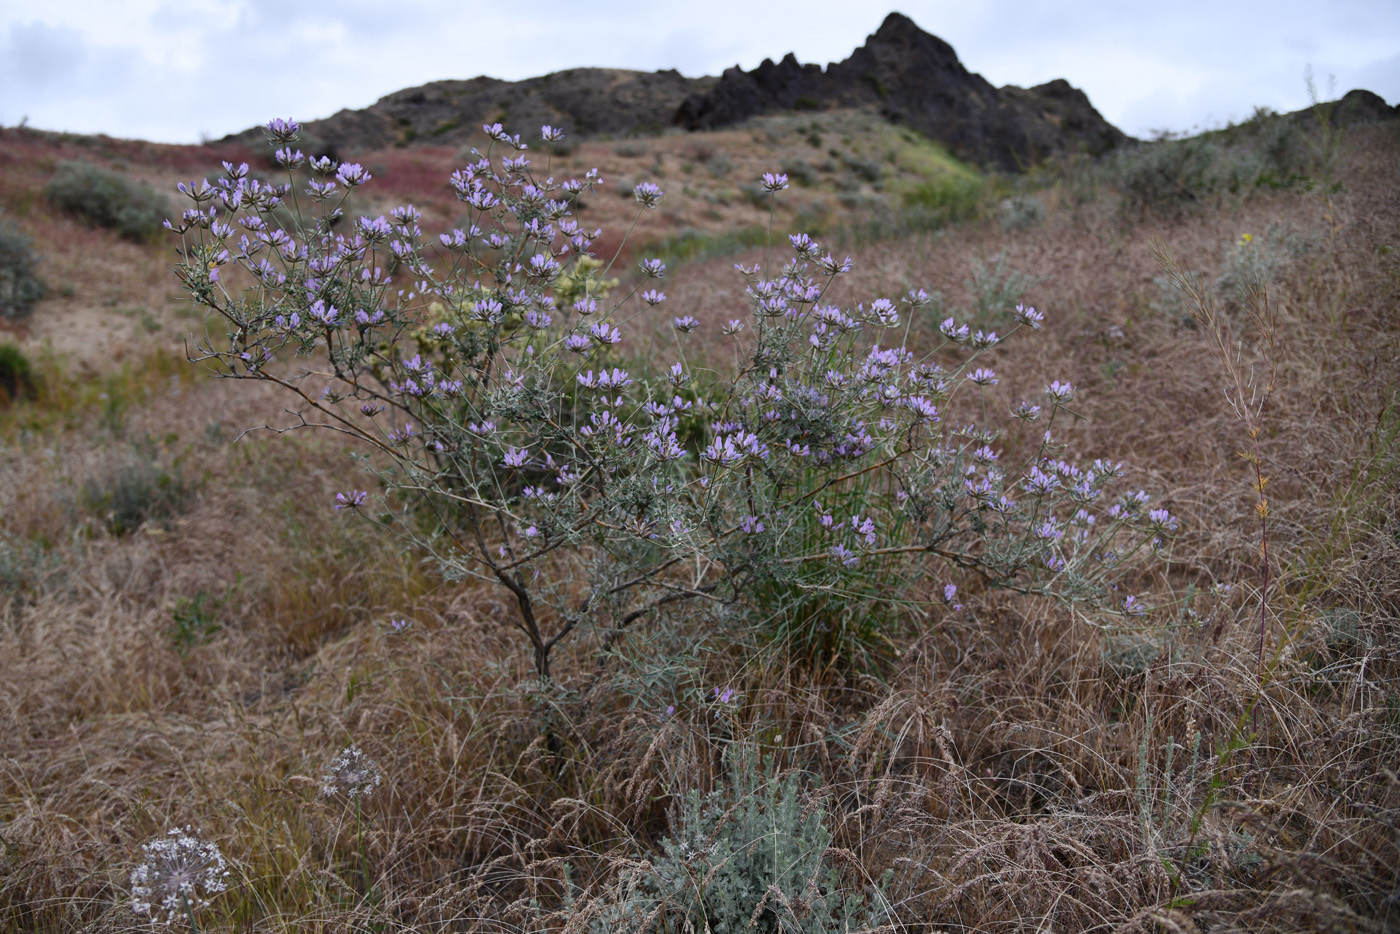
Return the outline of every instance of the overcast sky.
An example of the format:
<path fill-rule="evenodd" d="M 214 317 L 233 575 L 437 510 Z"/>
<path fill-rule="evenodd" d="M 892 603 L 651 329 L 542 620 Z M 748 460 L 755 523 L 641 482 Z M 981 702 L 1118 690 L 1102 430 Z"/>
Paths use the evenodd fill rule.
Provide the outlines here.
<path fill-rule="evenodd" d="M 1248 116 L 1256 104 L 1291 111 L 1309 103 L 1303 72 L 1310 65 L 1324 96 L 1331 75 L 1338 93 L 1364 86 L 1394 104 L 1400 101 L 1400 3 L 1395 0 L 1254 0 L 1139 4 L 1100 0 L 1037 2 L 1033 0 L 888 0 L 890 7 L 864 0 L 710 0 L 670 3 L 642 0 L 506 3 L 496 0 L 104 0 L 0 0 L 0 125 L 14 125 L 24 118 L 34 127 L 175 142 L 215 138 L 282 115 L 307 120 L 370 104 L 389 92 L 431 81 L 480 75 L 516 80 L 578 65 L 677 70 L 689 76 L 716 74 L 735 63 L 747 68 L 793 50 L 801 61 L 823 64 L 844 59 L 896 8 L 953 45 L 964 65 L 996 84 L 1035 85 L 1061 76 L 1082 89 L 1109 120 L 1132 135 L 1210 127 Z"/>

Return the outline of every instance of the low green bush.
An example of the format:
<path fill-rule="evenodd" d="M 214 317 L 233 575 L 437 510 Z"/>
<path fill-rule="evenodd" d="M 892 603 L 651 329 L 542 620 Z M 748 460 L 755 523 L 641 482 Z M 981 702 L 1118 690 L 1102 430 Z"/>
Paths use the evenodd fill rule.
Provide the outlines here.
<path fill-rule="evenodd" d="M 0 318 L 14 319 L 23 317 L 30 313 L 33 305 L 45 296 L 47 289 L 34 270 L 38 262 L 30 241 L 13 222 L 0 216 Z"/>
<path fill-rule="evenodd" d="M 682 803 L 674 836 L 663 841 L 663 851 L 624 883 L 625 896 L 604 910 L 592 928 L 598 932 L 712 931 L 716 934 L 778 933 L 823 934 L 873 929 L 892 920 L 878 892 L 873 900 L 846 879 L 831 856 L 831 836 L 822 807 L 816 801 L 805 801 L 796 774 L 780 778 L 762 776 L 753 752 L 740 752 L 731 763 L 732 785 L 704 796 L 693 790 Z"/>
<path fill-rule="evenodd" d="M 979 178 L 950 174 L 920 184 L 904 194 L 905 214 L 913 221 L 922 221 L 922 226 L 932 230 L 951 223 L 972 219 L 980 212 L 985 192 L 984 186 Z"/>
<path fill-rule="evenodd" d="M 166 199 L 149 185 L 132 181 L 115 172 L 82 161 L 65 161 L 60 164 L 55 175 L 46 188 L 46 197 L 56 209 L 96 226 L 113 231 L 130 240 L 141 241 L 153 238 L 160 230 L 170 210 Z"/>
<path fill-rule="evenodd" d="M 1141 215 L 1176 216 L 1205 205 L 1218 203 L 1225 195 L 1244 197 L 1260 189 L 1307 187 L 1313 183 L 1314 148 L 1297 122 L 1260 108 L 1252 119 L 1238 126 L 1182 139 L 1164 139 L 1118 150 L 1102 167 L 1107 181 L 1121 192 L 1123 212 Z"/>
<path fill-rule="evenodd" d="M 149 445 L 137 445 L 128 454 L 112 458 L 83 484 L 82 499 L 88 510 L 101 519 L 109 532 L 115 536 L 123 536 L 139 528 L 148 521 L 167 522 L 184 511 L 193 499 L 194 485 L 185 478 L 178 465 L 168 469 L 159 462 Z"/>
<path fill-rule="evenodd" d="M 16 344 L 7 342 L 0 344 L 0 405 L 34 392 L 35 378 L 31 363 Z"/>

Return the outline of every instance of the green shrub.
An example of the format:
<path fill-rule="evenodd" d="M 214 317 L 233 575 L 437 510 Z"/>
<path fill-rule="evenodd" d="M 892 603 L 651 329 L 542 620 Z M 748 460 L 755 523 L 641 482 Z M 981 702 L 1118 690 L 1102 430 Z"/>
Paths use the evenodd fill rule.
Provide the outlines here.
<path fill-rule="evenodd" d="M 32 601 L 36 592 L 45 580 L 56 573 L 64 571 L 64 564 L 41 543 L 18 538 L 0 532 L 0 620 L 4 619 L 7 611 L 12 612 Z"/>
<path fill-rule="evenodd" d="M 195 646 L 207 643 L 222 627 L 220 620 L 221 613 L 241 579 L 241 575 L 234 583 L 227 585 L 222 595 L 214 595 L 202 588 L 191 598 L 181 598 L 172 611 L 172 624 L 165 632 L 174 647 L 183 654 Z"/>
<path fill-rule="evenodd" d="M 31 394 L 35 388 L 33 371 L 30 362 L 17 345 L 7 342 L 0 344 L 0 404 Z"/>
<path fill-rule="evenodd" d="M 1226 247 L 1223 254 L 1220 274 L 1215 281 L 1215 291 L 1228 308 L 1242 308 L 1251 289 L 1272 287 L 1294 260 L 1308 251 L 1310 245 L 1301 237 L 1289 231 L 1281 224 L 1275 223 L 1268 226 L 1262 235 L 1257 237 L 1246 233 Z"/>
<path fill-rule="evenodd" d="M 998 222 L 1004 231 L 1016 231 L 1029 229 L 1042 223 L 1046 214 L 1043 202 L 1037 196 L 1027 195 L 1003 200 L 998 209 Z"/>
<path fill-rule="evenodd" d="M 0 216 L 0 318 L 14 319 L 26 316 L 30 311 L 34 303 L 43 298 L 47 288 L 34 272 L 38 261 L 33 252 L 30 240 L 11 222 Z"/>
<path fill-rule="evenodd" d="M 84 503 L 91 512 L 100 517 L 111 535 L 122 536 L 139 528 L 148 521 L 166 522 L 186 509 L 193 497 L 194 485 L 186 480 L 178 466 L 168 470 L 159 463 L 149 445 L 138 445 L 129 454 L 109 460 L 97 475 L 86 480 L 82 493 Z"/>
<path fill-rule="evenodd" d="M 805 159 L 793 158 L 785 161 L 781 167 L 782 173 L 788 175 L 792 182 L 802 187 L 810 187 L 816 180 L 815 172 L 812 167 Z"/>
<path fill-rule="evenodd" d="M 865 159 L 853 155 L 849 155 L 843 158 L 846 165 L 854 175 L 863 181 L 873 184 L 878 182 L 881 178 L 883 173 L 882 167 L 878 161 Z"/>
<path fill-rule="evenodd" d="M 805 934 L 831 934 L 872 928 L 892 920 L 879 895 L 868 905 L 866 895 L 845 880 L 830 858 L 831 835 L 825 824 L 824 810 L 815 802 L 803 800 L 796 774 L 780 779 L 762 777 L 752 752 L 740 751 L 731 763 L 734 783 L 705 797 L 693 790 L 681 806 L 674 837 L 662 841 L 663 853 L 624 882 L 625 897 L 606 908 L 594 925 L 594 931 L 623 932 L 709 931 L 718 934 L 798 932 Z"/>
<path fill-rule="evenodd" d="M 1042 281 L 1038 276 L 1022 273 L 1008 266 L 1004 255 L 997 255 L 991 266 L 979 260 L 974 260 L 971 288 L 974 302 L 973 319 L 985 325 L 1001 325 L 1009 322 L 1013 308 L 1027 293 Z"/>
<path fill-rule="evenodd" d="M 46 188 L 46 197 L 55 208 L 99 227 L 111 230 L 130 240 L 140 241 L 153 238 L 160 230 L 169 208 L 165 198 L 148 185 L 131 181 L 117 173 L 80 161 L 61 162 L 55 175 Z"/>
<path fill-rule="evenodd" d="M 1226 312 L 1238 312 L 1246 306 L 1248 293 L 1255 288 L 1272 288 L 1295 260 L 1309 251 L 1311 244 L 1304 238 L 1289 231 L 1281 224 L 1271 224 L 1260 236 L 1245 233 L 1226 244 L 1222 251 L 1221 270 L 1213 282 L 1205 286 L 1219 301 Z M 1155 313 L 1188 327 L 1195 327 L 1195 321 L 1190 306 L 1170 277 L 1159 277 L 1154 280 L 1158 293 L 1151 303 Z M 1204 284 L 1200 274 L 1192 272 L 1191 280 Z"/>
<path fill-rule="evenodd" d="M 1308 138 L 1296 122 L 1261 109 L 1246 123 L 1223 130 L 1182 139 L 1165 139 L 1117 151 L 1104 170 L 1109 180 L 1121 192 L 1123 211 L 1175 217 L 1201 206 L 1217 203 L 1224 195 L 1246 196 L 1261 188 L 1307 187 L 1313 183 L 1308 173 L 1314 160 Z"/>
<path fill-rule="evenodd" d="M 905 212 L 913 220 L 921 220 L 927 229 L 935 229 L 947 224 L 974 218 L 979 213 L 984 195 L 984 184 L 977 178 L 950 174 L 919 184 L 904 195 Z"/>

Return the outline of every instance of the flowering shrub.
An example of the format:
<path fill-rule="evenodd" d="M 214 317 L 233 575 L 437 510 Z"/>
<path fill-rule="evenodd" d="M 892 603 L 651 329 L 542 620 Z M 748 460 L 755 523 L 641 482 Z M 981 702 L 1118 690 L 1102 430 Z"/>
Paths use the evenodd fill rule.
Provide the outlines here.
<path fill-rule="evenodd" d="M 688 314 L 663 312 L 665 265 L 646 258 L 635 286 L 614 301 L 589 248 L 602 231 L 583 229 L 570 212 L 579 195 L 603 183 L 596 171 L 566 182 L 533 175 L 525 144 L 496 125 L 485 128 L 493 144 L 450 178 L 467 215 L 464 226 L 429 239 L 412 204 L 336 227 L 353 189 L 372 180 L 361 165 L 307 158 L 296 148 L 297 124 L 276 119 L 267 128 L 289 181 L 273 185 L 228 162 L 224 178 L 179 186 L 193 204 L 172 227 L 184 239 L 179 274 L 193 299 L 222 317 L 226 332 L 200 355 L 224 376 L 275 382 L 300 399 L 302 422 L 347 433 L 367 446 L 366 466 L 416 513 L 402 528 L 433 556 L 446 577 L 491 580 L 511 592 L 540 677 L 547 679 L 552 648 L 579 627 L 601 627 L 606 643 L 636 621 L 676 603 L 756 613 L 826 654 L 815 633 L 894 596 L 920 606 L 953 605 L 953 593 L 929 569 L 951 565 L 979 574 L 992 586 L 1074 600 L 1106 601 L 1127 558 L 1159 543 L 1176 522 L 1163 511 L 1148 512 L 1146 493 L 1119 489 L 1121 464 L 1073 462 L 1050 429 L 1075 396 L 1070 383 L 1050 382 L 1040 403 L 1020 402 L 1010 420 L 1034 438 L 1014 465 L 982 397 L 976 422 L 948 414 L 978 408 L 977 395 L 1002 379 L 980 357 L 1015 332 L 1040 328 L 1042 313 L 1017 305 L 1011 330 L 999 336 L 945 319 L 933 350 L 916 354 L 908 342 L 909 320 L 929 303 L 925 292 L 838 308 L 825 298 L 832 283 L 852 268 L 802 233 L 789 237 L 792 254 L 780 270 L 738 266 L 747 284 L 748 313 L 717 328 L 736 345 L 738 364 L 727 371 L 699 367 L 686 341 L 706 325 Z M 622 355 L 634 316 L 664 313 L 673 326 L 675 355 L 658 363 L 631 363 Z M 370 509 L 368 493 L 349 486 L 331 505 L 349 512 Z M 656 184 L 636 185 L 638 217 L 665 197 Z M 759 185 L 770 199 L 787 186 L 787 176 L 767 174 Z M 271 222 L 284 204 L 299 220 L 290 230 Z"/>

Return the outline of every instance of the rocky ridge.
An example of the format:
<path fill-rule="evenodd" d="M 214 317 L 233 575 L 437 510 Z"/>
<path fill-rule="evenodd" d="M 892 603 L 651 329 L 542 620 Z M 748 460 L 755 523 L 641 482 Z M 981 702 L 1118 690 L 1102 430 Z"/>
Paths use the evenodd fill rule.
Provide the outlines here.
<path fill-rule="evenodd" d="M 751 71 L 730 67 L 719 77 L 686 78 L 673 70 L 652 73 L 605 68 L 578 68 L 515 82 L 486 77 L 439 81 L 393 93 L 363 110 L 346 110 L 306 124 L 306 135 L 313 148 L 336 153 L 425 144 L 462 145 L 478 136 L 481 123 L 501 122 L 515 132 L 535 131 L 542 123 L 561 127 L 573 138 L 650 135 L 678 125 L 696 131 L 730 126 L 755 116 L 802 109 L 868 108 L 938 141 L 966 160 L 1004 170 L 1017 171 L 1050 154 L 1081 149 L 1096 155 L 1129 139 L 1094 110 L 1084 93 L 1061 79 L 1029 89 L 1010 86 L 998 89 L 962 66 L 951 46 L 898 13 L 891 13 L 873 35 L 845 61 L 825 67 L 801 63 L 790 53 L 775 65 L 770 59 Z M 254 143 L 261 140 L 261 129 L 252 128 L 225 141 Z"/>
<path fill-rule="evenodd" d="M 770 58 L 749 72 L 733 66 L 717 77 L 688 78 L 673 70 L 650 72 L 603 68 L 577 68 L 513 82 L 483 76 L 466 80 L 445 80 L 398 91 L 361 110 L 346 110 L 306 124 L 304 148 L 338 155 L 401 146 L 432 144 L 458 147 L 480 139 L 481 124 L 500 122 L 513 132 L 536 133 L 544 123 L 562 128 L 571 139 L 653 135 L 677 126 L 696 131 L 719 129 L 770 114 L 849 108 L 871 111 L 933 139 L 966 162 L 1001 171 L 1018 172 L 1050 156 L 1079 151 L 1095 157 L 1134 140 L 1108 122 L 1092 105 L 1085 93 L 1059 78 L 1030 88 L 1009 85 L 998 88 L 963 66 L 952 47 L 901 13 L 890 13 L 876 31 L 844 61 L 827 65 L 802 64 L 791 52 L 775 64 Z M 1335 108 L 1338 125 L 1396 118 L 1400 111 L 1369 92 L 1353 90 Z M 262 129 L 252 128 L 221 141 L 261 145 Z M 1309 109 L 1285 116 L 1306 122 L 1317 119 Z"/>
<path fill-rule="evenodd" d="M 1012 86 L 997 88 L 962 65 L 951 45 L 924 31 L 903 14 L 891 13 L 873 35 L 846 60 L 825 67 L 799 63 L 791 53 L 776 64 L 768 59 L 750 72 L 737 68 L 727 69 L 712 87 L 687 98 L 675 116 L 678 123 L 691 129 L 719 128 L 754 116 L 786 110 L 866 107 L 942 143 L 961 159 L 1007 171 L 1019 171 L 1056 152 L 1084 150 L 1096 156 L 1130 139 L 1096 112 L 1085 94 L 1061 78 L 1029 89 Z"/>

